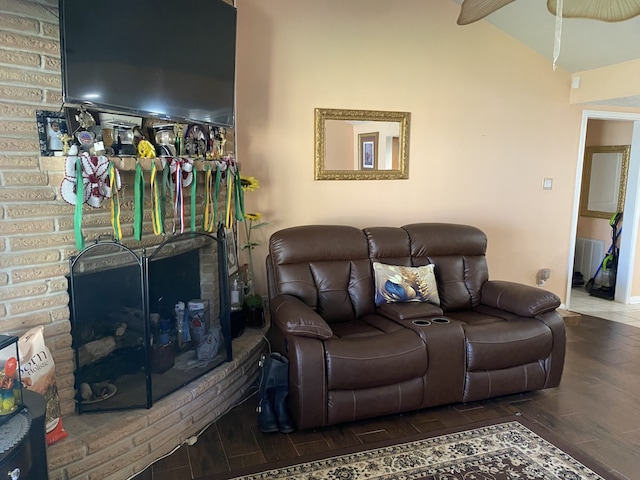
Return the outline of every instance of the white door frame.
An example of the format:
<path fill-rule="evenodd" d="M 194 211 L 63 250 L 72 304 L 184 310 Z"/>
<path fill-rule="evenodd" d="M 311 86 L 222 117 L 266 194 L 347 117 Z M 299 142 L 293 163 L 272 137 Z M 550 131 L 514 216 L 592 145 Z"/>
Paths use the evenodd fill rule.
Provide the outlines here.
<path fill-rule="evenodd" d="M 567 309 L 570 305 L 577 228 L 585 146 L 586 140 L 587 123 L 589 119 L 634 121 L 632 139 L 623 220 L 624 229 L 620 239 L 620 251 L 616 281 L 615 301 L 623 303 L 640 303 L 640 297 L 631 298 L 631 287 L 633 275 L 633 267 L 635 260 L 636 246 L 638 239 L 638 228 L 640 224 L 640 190 L 638 186 L 640 179 L 640 148 L 636 148 L 640 145 L 640 114 L 591 110 L 583 110 L 574 195 L 574 204 L 571 227 L 566 303 Z"/>

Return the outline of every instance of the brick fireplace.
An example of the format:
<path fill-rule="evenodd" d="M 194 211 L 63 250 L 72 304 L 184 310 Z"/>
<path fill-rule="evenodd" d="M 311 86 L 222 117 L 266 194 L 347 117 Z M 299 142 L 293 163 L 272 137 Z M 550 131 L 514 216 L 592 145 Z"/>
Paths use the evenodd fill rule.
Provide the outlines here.
<path fill-rule="evenodd" d="M 36 126 L 36 110 L 59 111 L 62 104 L 57 0 L 0 0 L 0 120 L 0 333 L 18 335 L 35 326 L 44 325 L 45 340 L 55 360 L 57 383 L 64 425 L 70 437 L 48 448 L 51 479 L 81 478 L 86 479 L 125 478 L 167 452 L 217 418 L 245 392 L 256 376 L 257 359 L 263 347 L 260 331 L 249 331 L 233 342 L 234 359 L 157 403 L 153 408 L 126 412 L 74 415 L 74 364 L 71 346 L 69 297 L 68 292 L 69 257 L 77 253 L 73 229 L 74 208 L 60 197 L 60 185 L 64 176 L 64 159 L 60 157 L 41 157 Z M 145 205 L 144 233 L 141 242 L 133 241 L 133 159 L 126 159 L 116 165 L 121 169 L 123 188 L 121 194 L 123 244 L 133 249 L 152 248 L 165 239 L 152 233 L 149 205 Z M 83 232 L 88 242 L 112 233 L 109 206 L 107 202 L 99 209 L 84 208 Z M 234 145 L 232 133 L 227 136 L 227 145 Z"/>

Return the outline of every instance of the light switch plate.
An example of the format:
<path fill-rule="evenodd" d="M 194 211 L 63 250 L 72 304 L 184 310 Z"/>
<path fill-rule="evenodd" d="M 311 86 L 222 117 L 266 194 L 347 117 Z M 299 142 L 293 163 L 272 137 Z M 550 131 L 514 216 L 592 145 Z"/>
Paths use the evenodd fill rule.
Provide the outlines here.
<path fill-rule="evenodd" d="M 547 177 L 543 179 L 542 186 L 543 190 L 552 190 L 553 186 L 553 178 Z"/>

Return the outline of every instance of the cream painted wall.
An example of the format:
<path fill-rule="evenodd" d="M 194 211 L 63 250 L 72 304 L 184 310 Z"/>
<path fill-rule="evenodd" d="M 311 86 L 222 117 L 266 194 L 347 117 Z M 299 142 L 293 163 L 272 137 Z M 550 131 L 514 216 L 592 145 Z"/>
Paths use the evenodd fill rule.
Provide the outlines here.
<path fill-rule="evenodd" d="M 463 27 L 455 25 L 459 7 L 449 0 L 405 0 L 398 2 L 380 0 L 237 0 L 238 16 L 237 86 L 237 150 L 244 174 L 258 177 L 262 188 L 246 197 L 247 211 L 261 211 L 272 225 L 261 232 L 263 245 L 255 252 L 258 265 L 264 260 L 268 235 L 279 229 L 300 224 L 349 224 L 361 227 L 377 225 L 399 226 L 407 223 L 429 221 L 473 224 L 486 231 L 489 241 L 488 257 L 490 277 L 534 284 L 537 269 L 548 266 L 553 272 L 545 287 L 565 299 L 581 115 L 581 108 L 569 105 L 570 74 L 560 69 L 553 71 L 550 62 L 484 21 Z M 313 181 L 314 113 L 315 107 L 406 111 L 411 112 L 409 179 L 389 181 Z M 265 293 L 264 269 L 256 273 L 258 291 Z M 542 191 L 542 178 L 553 177 L 552 191 Z"/>
<path fill-rule="evenodd" d="M 579 88 L 572 89 L 570 95 L 570 103 L 575 104 L 582 103 L 593 102 L 615 98 L 621 98 L 640 95 L 640 87 L 638 84 L 637 79 L 640 74 L 640 59 L 604 67 L 575 73 L 571 76 L 579 80 Z"/>

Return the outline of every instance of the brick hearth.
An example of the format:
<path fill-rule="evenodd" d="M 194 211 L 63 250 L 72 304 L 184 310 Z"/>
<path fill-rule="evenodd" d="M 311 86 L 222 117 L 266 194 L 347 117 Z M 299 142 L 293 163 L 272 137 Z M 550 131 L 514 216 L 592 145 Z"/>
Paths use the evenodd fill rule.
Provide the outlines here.
<path fill-rule="evenodd" d="M 115 412 L 64 416 L 63 423 L 69 437 L 49 447 L 47 451 L 50 480 L 78 479 L 89 480 L 123 480 L 143 470 L 151 463 L 169 452 L 216 420 L 244 396 L 257 377 L 259 356 L 267 349 L 262 330 L 249 329 L 233 342 L 234 359 L 192 382 L 179 391 L 156 402 L 152 408 Z"/>

